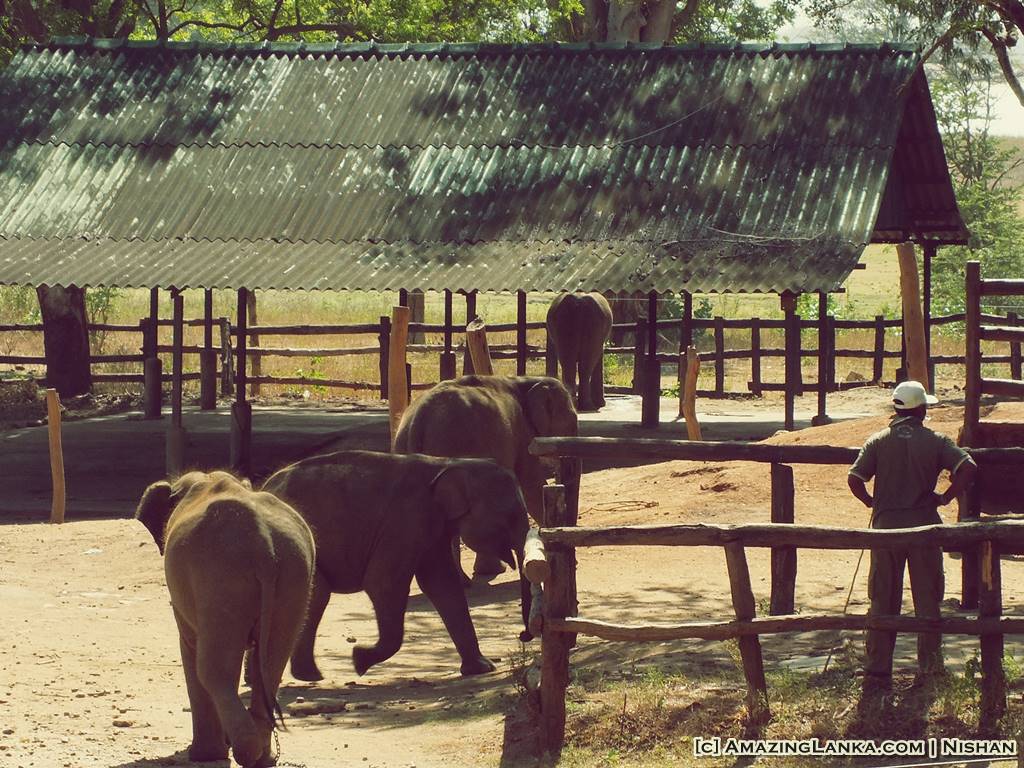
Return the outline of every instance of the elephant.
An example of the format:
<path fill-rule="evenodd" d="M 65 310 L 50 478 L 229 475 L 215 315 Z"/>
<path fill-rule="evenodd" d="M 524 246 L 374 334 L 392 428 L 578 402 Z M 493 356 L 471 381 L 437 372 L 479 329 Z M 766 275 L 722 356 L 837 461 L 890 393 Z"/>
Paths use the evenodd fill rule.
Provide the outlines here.
<path fill-rule="evenodd" d="M 562 293 L 553 300 L 548 310 L 546 321 L 547 332 L 557 356 L 561 370 L 561 379 L 574 398 L 580 411 L 595 411 L 605 406 L 603 375 L 603 347 L 610 334 L 612 326 L 612 310 L 606 298 L 599 293 Z"/>
<path fill-rule="evenodd" d="M 528 452 L 529 444 L 537 436 L 575 436 L 578 430 L 577 415 L 568 391 L 557 379 L 546 377 L 512 377 L 471 375 L 440 383 L 413 402 L 402 418 L 396 432 L 393 449 L 397 453 L 416 453 L 452 457 L 474 457 L 491 459 L 514 473 L 524 496 L 529 515 L 539 523 L 542 515 L 542 490 L 547 474 L 541 460 Z M 478 551 L 474 572 L 487 575 L 502 572 L 501 562 Z"/>
<path fill-rule="evenodd" d="M 293 506 L 311 527 L 317 548 L 317 562 L 308 616 L 290 662 L 293 677 L 311 681 L 323 679 L 313 656 L 317 628 L 332 593 L 366 592 L 376 613 L 379 640 L 372 646 L 357 645 L 352 652 L 353 664 L 359 675 L 397 653 L 403 642 L 405 613 L 413 576 L 437 610 L 460 655 L 463 676 L 494 671 L 494 664 L 482 655 L 457 570 L 450 556 L 450 541 L 459 534 L 474 547 L 516 567 L 521 564 L 527 528 L 525 502 L 512 474 L 488 460 L 464 460 L 360 451 L 345 451 L 303 459 L 274 473 L 262 487 Z M 520 576 L 525 595 L 530 595 L 525 576 Z"/>
<path fill-rule="evenodd" d="M 253 491 L 249 485 L 224 472 L 189 472 L 173 482 L 156 482 L 146 489 L 135 516 L 150 531 L 164 559 L 166 581 L 179 633 L 180 649 L 192 715 L 193 737 L 188 752 L 189 760 L 200 762 L 226 759 L 229 745 L 237 762 L 244 766 L 272 766 L 271 734 L 282 714 L 276 697 L 283 671 L 302 626 L 310 594 L 315 560 L 314 540 L 308 526 L 294 510 L 270 494 Z M 237 693 L 244 651 L 252 647 L 252 701 L 247 711 Z"/>

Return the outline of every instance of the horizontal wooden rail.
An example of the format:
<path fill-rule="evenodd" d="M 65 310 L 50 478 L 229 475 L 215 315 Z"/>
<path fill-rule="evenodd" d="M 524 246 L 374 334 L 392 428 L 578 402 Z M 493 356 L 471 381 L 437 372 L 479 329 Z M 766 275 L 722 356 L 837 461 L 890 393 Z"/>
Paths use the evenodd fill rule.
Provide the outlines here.
<path fill-rule="evenodd" d="M 1024 342 L 1024 328 L 1011 326 L 994 326 L 982 325 L 979 330 L 981 340 L 986 341 L 1020 342 Z"/>
<path fill-rule="evenodd" d="M 1012 397 L 1017 398 L 1024 397 L 1024 381 L 1020 381 L 1008 379 L 998 379 L 980 378 L 981 393 L 1004 397 Z"/>
<path fill-rule="evenodd" d="M 251 357 L 269 357 L 273 356 L 286 357 L 329 357 L 367 355 L 379 355 L 380 351 L 376 346 L 364 346 L 362 347 L 336 348 L 287 348 L 251 347 L 247 349 L 247 354 Z"/>
<path fill-rule="evenodd" d="M 375 382 L 350 381 L 304 377 L 284 377 L 265 375 L 259 376 L 250 376 L 245 379 L 249 383 L 276 385 L 285 385 L 308 386 L 331 388 L 359 390 L 378 390 L 380 385 Z"/>
<path fill-rule="evenodd" d="M 840 527 L 785 524 L 713 525 L 695 524 L 629 526 L 547 528 L 539 531 L 546 548 L 565 546 L 576 547 L 599 546 L 721 546 L 736 543 L 749 547 L 794 547 L 831 550 L 886 549 L 928 545 L 941 546 L 950 551 L 958 551 L 986 540 L 999 540 L 1000 552 L 1010 554 L 1024 553 L 1024 522 L 1001 521 L 945 524 L 899 529 L 852 529 Z"/>
<path fill-rule="evenodd" d="M 1024 280 L 1020 279 L 982 279 L 980 282 L 980 296 L 1024 296 Z"/>
<path fill-rule="evenodd" d="M 2 355 L 0 358 L 0 364 L 23 365 L 43 365 L 47 362 L 45 356 Z"/>
<path fill-rule="evenodd" d="M 380 323 L 364 324 L 318 325 L 278 326 L 249 326 L 246 330 L 246 336 L 261 335 L 322 335 L 345 334 L 350 335 L 376 333 L 380 332 Z M 238 328 L 232 325 L 231 330 L 232 335 L 238 336 Z"/>
<path fill-rule="evenodd" d="M 545 626 L 554 631 L 587 635 L 615 641 L 647 641 L 660 642 L 683 639 L 726 640 L 744 636 L 819 631 L 858 631 L 867 629 L 888 630 L 902 632 L 939 632 L 945 634 L 981 635 L 986 634 L 1024 634 L 1024 617 L 989 617 L 980 619 L 967 617 L 946 617 L 939 619 L 925 619 L 914 616 L 892 616 L 857 614 L 803 614 L 787 616 L 756 618 L 744 621 L 690 622 L 674 624 L 655 624 L 631 625 L 612 623 L 580 617 L 546 620 Z"/>

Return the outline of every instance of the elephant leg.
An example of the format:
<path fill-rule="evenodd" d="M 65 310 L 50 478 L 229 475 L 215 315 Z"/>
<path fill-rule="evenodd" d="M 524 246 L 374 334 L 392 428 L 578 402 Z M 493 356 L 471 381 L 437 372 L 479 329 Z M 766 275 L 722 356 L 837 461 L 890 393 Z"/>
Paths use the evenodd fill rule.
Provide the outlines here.
<path fill-rule="evenodd" d="M 428 551 L 422 559 L 415 575 L 420 588 L 437 610 L 461 658 L 461 674 L 472 675 L 494 671 L 495 665 L 481 654 L 476 633 L 469 612 L 468 604 L 457 573 L 443 553 Z"/>
<path fill-rule="evenodd" d="M 591 402 L 595 410 L 599 409 L 604 407 L 606 403 L 604 395 L 603 364 L 603 347 L 599 351 L 595 365 L 590 378 L 590 385 L 589 389 L 591 398 Z"/>
<path fill-rule="evenodd" d="M 505 571 L 505 566 L 497 556 L 476 553 L 474 564 L 474 576 L 492 576 L 500 574 Z"/>
<path fill-rule="evenodd" d="M 464 589 L 468 589 L 472 585 L 472 580 L 463 570 L 461 564 L 461 549 L 459 535 L 452 536 L 451 545 L 452 561 L 456 569 L 460 576 L 460 579 Z"/>
<path fill-rule="evenodd" d="M 331 596 L 331 588 L 319 568 L 315 573 L 312 592 L 306 613 L 306 617 L 291 656 L 290 668 L 292 676 L 299 680 L 308 681 L 319 681 L 323 676 L 315 663 L 314 648 L 318 627 Z"/>
<path fill-rule="evenodd" d="M 353 650 L 353 664 L 358 675 L 363 675 L 369 668 L 390 658 L 400 649 L 404 638 L 404 620 L 413 573 L 394 573 L 394 561 L 390 558 L 381 558 L 389 561 L 390 569 L 382 567 L 369 569 L 365 580 L 367 594 L 374 608 L 378 629 L 378 642 L 373 646 L 357 645 Z"/>
<path fill-rule="evenodd" d="M 185 626 L 175 611 L 179 627 L 180 650 L 192 717 L 193 736 L 188 751 L 189 760 L 195 762 L 219 761 L 228 758 L 228 746 L 214 702 L 200 681 L 196 665 L 195 635 Z"/>
<path fill-rule="evenodd" d="M 543 486 L 545 485 L 547 476 L 543 464 L 536 456 L 527 456 L 515 473 L 521 489 L 529 516 L 534 521 L 539 525 L 543 522 Z"/>
<path fill-rule="evenodd" d="M 556 350 L 561 372 L 561 379 L 566 388 L 569 392 L 574 402 L 577 400 L 577 384 L 576 380 L 577 358 L 574 350 L 568 348 L 569 345 L 563 342 Z"/>
<path fill-rule="evenodd" d="M 591 411 L 596 410 L 592 394 L 592 381 L 594 366 L 590 361 L 584 361 L 581 356 L 579 363 L 579 392 L 577 402 L 577 407 L 579 411 Z"/>
<path fill-rule="evenodd" d="M 263 741 L 253 720 L 238 695 L 238 686 L 244 651 L 248 643 L 249 627 L 239 626 L 225 626 L 226 622 L 210 623 L 210 627 L 200 624 L 196 646 L 196 668 L 200 684 L 209 694 L 231 746 L 235 761 L 246 767 L 256 765 L 263 753 Z"/>

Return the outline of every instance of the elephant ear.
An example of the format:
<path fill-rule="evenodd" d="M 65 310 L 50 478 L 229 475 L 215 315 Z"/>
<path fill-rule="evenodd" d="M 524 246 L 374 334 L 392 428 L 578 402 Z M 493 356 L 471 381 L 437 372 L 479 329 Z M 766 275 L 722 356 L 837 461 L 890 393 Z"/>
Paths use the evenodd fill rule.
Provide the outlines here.
<path fill-rule="evenodd" d="M 465 484 L 464 472 L 449 464 L 440 470 L 429 483 L 435 504 L 443 511 L 446 520 L 455 521 L 470 513 L 471 503 Z"/>
<path fill-rule="evenodd" d="M 527 390 L 523 404 L 524 410 L 527 420 L 538 437 L 576 435 L 576 414 L 571 397 L 561 382 L 552 378 L 544 378 Z"/>
<path fill-rule="evenodd" d="M 162 555 L 164 550 L 164 531 L 173 506 L 172 491 L 171 485 L 166 480 L 150 485 L 145 491 L 136 511 L 135 518 L 144 524 L 153 537 Z"/>

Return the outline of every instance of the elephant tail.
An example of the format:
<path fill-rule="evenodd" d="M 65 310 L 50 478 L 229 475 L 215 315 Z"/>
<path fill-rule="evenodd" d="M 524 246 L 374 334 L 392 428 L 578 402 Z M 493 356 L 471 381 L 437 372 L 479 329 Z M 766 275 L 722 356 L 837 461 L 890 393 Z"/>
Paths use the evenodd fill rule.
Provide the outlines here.
<path fill-rule="evenodd" d="M 276 728 L 279 724 L 282 730 L 287 730 L 284 722 L 283 713 L 275 695 L 271 696 L 266 685 L 267 677 L 265 666 L 274 606 L 276 589 L 275 576 L 264 576 L 260 581 L 260 609 L 258 623 L 258 633 L 254 649 L 255 657 L 254 671 L 259 677 L 259 686 L 264 699 L 263 703 L 271 722 L 271 726 Z"/>

